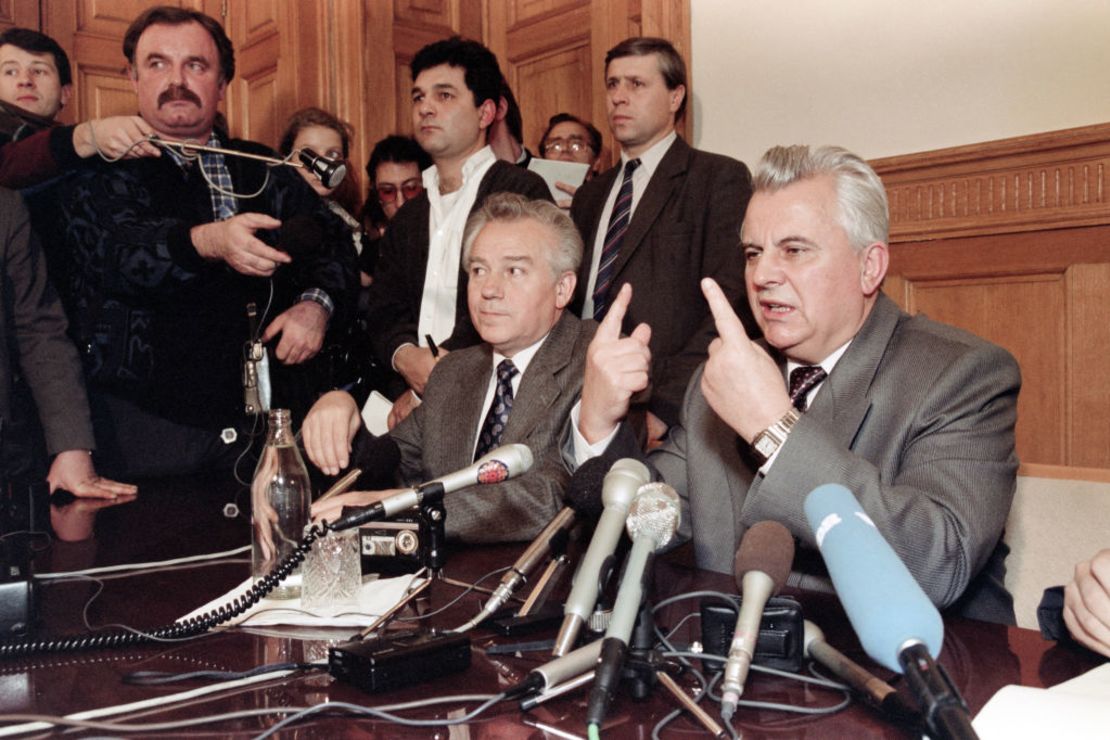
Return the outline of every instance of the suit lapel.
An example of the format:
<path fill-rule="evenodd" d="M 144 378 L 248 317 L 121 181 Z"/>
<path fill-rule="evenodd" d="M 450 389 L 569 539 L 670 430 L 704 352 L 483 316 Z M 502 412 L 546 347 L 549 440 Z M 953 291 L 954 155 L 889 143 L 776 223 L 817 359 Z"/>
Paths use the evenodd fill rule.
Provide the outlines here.
<path fill-rule="evenodd" d="M 548 409 L 560 396 L 560 387 L 555 378 L 571 360 L 578 332 L 578 319 L 566 310 L 530 363 L 521 381 L 505 431 L 505 439 L 524 440 L 537 425 L 546 420 Z"/>
<path fill-rule="evenodd" d="M 614 289 L 619 285 L 618 280 L 620 273 L 656 222 L 670 199 L 675 188 L 680 184 L 682 175 L 686 172 L 689 158 L 689 147 L 681 138 L 677 137 L 660 162 L 649 182 L 640 202 L 635 205 L 635 212 L 621 243 L 620 252 L 614 266 Z"/>
<path fill-rule="evenodd" d="M 431 420 L 437 429 L 437 446 L 442 452 L 442 469 L 453 470 L 469 465 L 473 459 L 478 431 L 486 410 L 484 402 L 485 394 L 492 371 L 492 353 L 488 345 L 482 344 L 482 353 L 475 353 L 474 359 L 459 369 L 457 376 L 449 380 L 457 384 L 456 403 L 450 410 L 449 419 Z"/>
<path fill-rule="evenodd" d="M 588 188 L 587 194 L 592 191 L 594 195 L 583 199 L 582 215 L 578 218 L 576 223 L 584 240 L 584 250 L 572 308 L 576 314 L 581 314 L 584 305 L 585 297 L 597 234 L 601 227 L 600 220 L 608 196 L 620 170 L 617 166 L 597 176 L 599 177 L 581 187 Z"/>
<path fill-rule="evenodd" d="M 835 435 L 836 442 L 852 449 L 857 434 L 866 418 L 871 405 L 868 395 L 876 374 L 900 317 L 900 310 L 881 293 L 870 315 L 816 397 L 813 405 L 806 413 L 811 414 Z"/>

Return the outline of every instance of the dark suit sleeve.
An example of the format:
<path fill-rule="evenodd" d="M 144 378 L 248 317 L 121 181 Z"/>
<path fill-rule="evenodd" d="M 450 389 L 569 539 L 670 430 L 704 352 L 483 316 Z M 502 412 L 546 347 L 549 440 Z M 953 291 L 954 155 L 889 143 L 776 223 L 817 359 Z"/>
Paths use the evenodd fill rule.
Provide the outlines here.
<path fill-rule="evenodd" d="M 418 210 L 416 201 L 409 201 L 396 215 L 380 242 L 379 257 L 369 295 L 367 321 L 370 338 L 377 359 L 384 367 L 392 367 L 392 357 L 397 348 L 405 343 L 417 343 L 417 318 L 412 307 L 418 305 L 421 297 L 424 273 L 411 251 L 419 248 L 409 236 L 414 231 L 420 232 L 420 217 L 426 218 L 426 210 Z M 426 226 L 421 233 L 426 234 Z"/>
<path fill-rule="evenodd" d="M 19 364 L 33 395 L 45 433 L 48 450 L 52 455 L 67 450 L 95 448 L 89 411 L 79 358 L 76 350 L 66 333 L 66 322 L 59 298 L 47 279 L 44 255 L 31 232 L 27 213 L 16 194 L 4 192 L 3 208 L 9 217 L 0 219 L 5 228 L 0 237 L 5 252 L 4 269 L 5 297 L 2 311 L 9 311 Z M 9 373 L 11 368 L 3 368 L 2 372 Z"/>
<path fill-rule="evenodd" d="M 691 249 L 691 259 L 700 254 L 701 262 L 697 269 L 698 278 L 711 277 L 719 284 L 747 327 L 753 327 L 746 299 L 743 261 L 740 248 L 740 228 L 751 192 L 750 172 L 743 163 L 723 157 L 715 157 L 715 167 L 698 169 L 691 177 L 712 174 L 711 181 L 703 186 L 709 198 L 700 217 L 704 224 L 704 241 L 699 250 Z M 716 335 L 715 325 L 706 305 L 704 319 L 677 353 L 666 355 L 655 353 L 652 366 L 652 398 L 650 407 L 656 415 L 672 424 L 677 418 L 687 385 L 695 369 L 707 356 L 708 345 Z M 699 287 L 695 286 L 697 294 L 695 300 L 705 303 Z"/>
<path fill-rule="evenodd" d="M 1000 537 L 1013 498 L 1017 462 L 1014 452 L 1014 430 L 1020 375 L 1016 362 L 1005 350 L 981 342 L 951 361 L 935 378 L 919 377 L 915 380 L 928 389 L 914 406 L 912 421 L 882 419 L 882 410 L 872 406 L 868 422 L 881 425 L 867 434 L 878 439 L 886 433 L 903 438 L 899 454 L 883 469 L 838 441 L 830 430 L 805 414 L 795 426 L 761 486 L 745 502 L 745 519 L 750 522 L 773 518 L 784 523 L 810 547 L 817 547 L 802 510 L 805 497 L 816 486 L 835 481 L 850 489 L 935 604 L 943 608 L 955 602 L 986 562 Z"/>

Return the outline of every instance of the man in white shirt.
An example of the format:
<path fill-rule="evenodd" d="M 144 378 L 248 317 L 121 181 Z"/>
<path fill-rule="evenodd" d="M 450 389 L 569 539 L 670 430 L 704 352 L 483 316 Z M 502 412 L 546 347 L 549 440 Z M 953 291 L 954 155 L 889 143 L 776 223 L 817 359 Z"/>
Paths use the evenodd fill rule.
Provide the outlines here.
<path fill-rule="evenodd" d="M 714 334 L 712 319 L 698 285 L 703 277 L 713 277 L 751 325 L 743 303 L 743 266 L 736 257 L 739 229 L 751 190 L 747 166 L 731 158 L 692 149 L 674 130 L 686 107 L 686 72 L 684 60 L 665 39 L 640 37 L 624 40 L 606 54 L 605 80 L 608 121 L 613 137 L 621 146 L 620 164 L 578 188 L 570 212 L 587 246 L 573 308 L 581 317 L 600 319 L 623 283 L 635 288 L 623 328 L 626 332 L 642 321 L 651 325 L 651 386 L 636 411 L 646 422 L 648 442 L 657 441 L 677 418 L 685 388 Z"/>
<path fill-rule="evenodd" d="M 392 426 L 410 413 L 436 362 L 446 352 L 479 342 L 466 310 L 466 276 L 461 266 L 462 233 L 468 217 L 493 192 L 514 192 L 533 198 L 551 199 L 542 177 L 497 160 L 487 141 L 489 129 L 495 118 L 501 95 L 502 76 L 495 55 L 477 42 L 456 37 L 425 46 L 412 58 L 414 137 L 435 163 L 423 173 L 425 193 L 405 204 L 397 213 L 385 237 L 370 294 L 369 329 L 379 361 L 394 368 L 403 378 L 409 389 L 399 397 L 389 418 Z"/>
<path fill-rule="evenodd" d="M 839 147 L 771 149 L 762 160 L 743 227 L 742 243 L 748 301 L 765 339 L 753 343 L 718 285 L 708 278 L 702 286 L 721 336 L 709 345 L 709 360 L 692 378 L 679 422 L 649 460 L 685 501 L 682 535 L 692 539 L 699 566 L 731 573 L 735 549 L 747 527 L 769 518 L 784 523 L 800 542 L 796 570 L 821 576 L 815 541 L 802 510 L 806 495 L 819 485 L 832 482 L 847 486 L 935 603 L 976 618 L 1013 623 L 1012 602 L 1002 583 L 1006 548 L 1000 539 L 1017 480 L 1014 432 L 1020 375 L 1015 359 L 1003 349 L 960 330 L 901 312 L 880 290 L 888 265 L 888 212 L 884 186 L 865 161 Z M 572 451 L 577 463 L 602 451 L 617 458 L 635 448 L 617 426 L 628 407 L 628 399 L 646 383 L 650 364 L 646 324 L 621 339 L 618 326 L 630 297 L 625 286 L 590 346 L 580 410 L 573 416 Z"/>
<path fill-rule="evenodd" d="M 446 501 L 448 537 L 474 542 L 530 540 L 558 512 L 569 475 L 561 460 L 558 441 L 581 388 L 585 352 L 596 325 L 591 321 L 581 321 L 565 308 L 572 297 L 582 250 L 581 239 L 569 218 L 553 204 L 504 193 L 491 196 L 469 221 L 464 240 L 464 257 L 468 270 L 468 310 L 483 343 L 450 353 L 435 366 L 425 390 L 424 402 L 389 433 L 401 449 L 400 477 L 408 484 L 423 482 L 462 468 L 500 444 L 525 443 L 536 459 L 531 471 L 512 480 L 478 490 L 454 492 Z M 338 390 L 322 397 L 305 420 L 303 437 L 308 458 L 326 473 L 336 475 L 349 464 L 351 442 L 362 423 L 354 397 Z M 314 508 L 315 516 L 332 518 L 345 506 L 367 505 L 394 491 L 345 493 Z"/>

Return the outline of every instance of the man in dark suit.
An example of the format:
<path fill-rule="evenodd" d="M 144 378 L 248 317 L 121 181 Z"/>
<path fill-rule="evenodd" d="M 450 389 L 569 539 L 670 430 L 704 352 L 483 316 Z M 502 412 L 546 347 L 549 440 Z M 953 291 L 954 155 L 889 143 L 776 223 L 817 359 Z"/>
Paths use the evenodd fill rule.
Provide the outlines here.
<path fill-rule="evenodd" d="M 684 61 L 668 40 L 653 38 L 629 38 L 606 53 L 607 112 L 610 130 L 621 146 L 621 164 L 578 188 L 570 213 L 583 236 L 586 248 L 573 308 L 580 316 L 600 319 L 622 284 L 631 283 L 635 288 L 624 326 L 626 332 L 642 321 L 650 325 L 652 358 L 650 396 L 646 404 L 648 439 L 657 439 L 677 419 L 683 393 L 693 371 L 704 358 L 714 332 L 711 317 L 698 285 L 703 277 L 714 277 L 732 303 L 742 305 L 743 268 L 736 256 L 739 229 L 750 193 L 750 177 L 747 167 L 734 159 L 693 149 L 676 134 L 675 127 L 686 106 L 686 73 Z"/>
<path fill-rule="evenodd" d="M 865 162 L 842 149 L 797 147 L 770 149 L 757 174 L 742 233 L 747 295 L 765 340 L 752 343 L 720 287 L 708 279 L 702 285 L 721 337 L 709 346 L 709 359 L 689 385 L 679 423 L 650 461 L 685 501 L 682 533 L 693 541 L 698 564 L 713 570 L 730 572 L 737 544 L 748 527 L 767 518 L 783 522 L 801 543 L 795 569 L 820 574 L 820 560 L 802 508 L 807 494 L 820 484 L 834 482 L 847 486 L 938 607 L 956 606 L 967 616 L 1013 623 L 1012 602 L 1003 585 L 1005 548 L 1000 539 L 1017 481 L 1014 430 L 1021 373 L 1009 352 L 960 330 L 901 312 L 880 290 L 888 265 L 888 210 L 882 182 Z M 641 327 L 624 339 L 608 316 L 591 347 L 573 447 L 577 462 L 600 451 L 619 456 L 635 446 L 615 429 L 631 396 L 646 380 L 648 351 Z M 612 307 L 619 314 L 628 300 L 626 292 Z"/>
<path fill-rule="evenodd" d="M 369 297 L 368 325 L 375 352 L 380 363 L 399 372 L 410 389 L 399 397 L 390 416 L 391 427 L 412 411 L 438 357 L 446 352 L 479 342 L 466 310 L 466 277 L 460 261 L 462 234 L 468 216 L 495 192 L 516 192 L 532 198 L 551 198 L 541 177 L 497 159 L 487 143 L 488 131 L 495 118 L 501 94 L 502 76 L 495 55 L 477 42 L 456 37 L 424 46 L 412 60 L 414 138 L 433 160 L 434 166 L 423 172 L 425 192 L 399 209 L 385 236 Z"/>
<path fill-rule="evenodd" d="M 468 222 L 464 242 L 464 258 L 469 276 L 467 290 L 470 315 L 483 343 L 451 353 L 437 364 L 428 381 L 422 404 L 389 433 L 401 449 L 400 477 L 406 484 L 418 483 L 461 469 L 498 444 L 526 443 L 536 459 L 531 471 L 511 481 L 452 494 L 446 501 L 448 537 L 473 542 L 529 540 L 559 511 L 568 475 L 560 456 L 558 440 L 581 389 L 585 352 L 596 325 L 591 321 L 581 321 L 566 309 L 572 297 L 582 251 L 581 237 L 567 216 L 550 202 L 530 200 L 514 194 L 500 194 L 490 197 Z M 352 396 L 339 391 L 324 395 L 307 417 L 302 434 L 309 459 L 328 474 L 336 474 L 348 464 L 351 442 L 362 421 Z M 314 508 L 315 516 L 331 518 L 345 506 L 369 504 L 393 491 L 345 493 Z"/>

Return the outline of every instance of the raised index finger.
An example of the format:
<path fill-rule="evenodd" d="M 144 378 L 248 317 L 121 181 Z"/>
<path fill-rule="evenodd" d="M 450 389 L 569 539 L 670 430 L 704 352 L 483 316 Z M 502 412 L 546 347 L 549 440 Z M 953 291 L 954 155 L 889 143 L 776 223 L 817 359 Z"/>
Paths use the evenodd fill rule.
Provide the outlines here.
<path fill-rule="evenodd" d="M 724 342 L 733 342 L 747 339 L 747 335 L 742 323 L 732 308 L 728 299 L 713 278 L 702 278 L 701 287 L 714 319 L 718 333 Z"/>
<path fill-rule="evenodd" d="M 595 336 L 607 340 L 619 340 L 624 317 L 631 299 L 632 288 L 630 283 L 624 283 L 600 323 Z"/>

